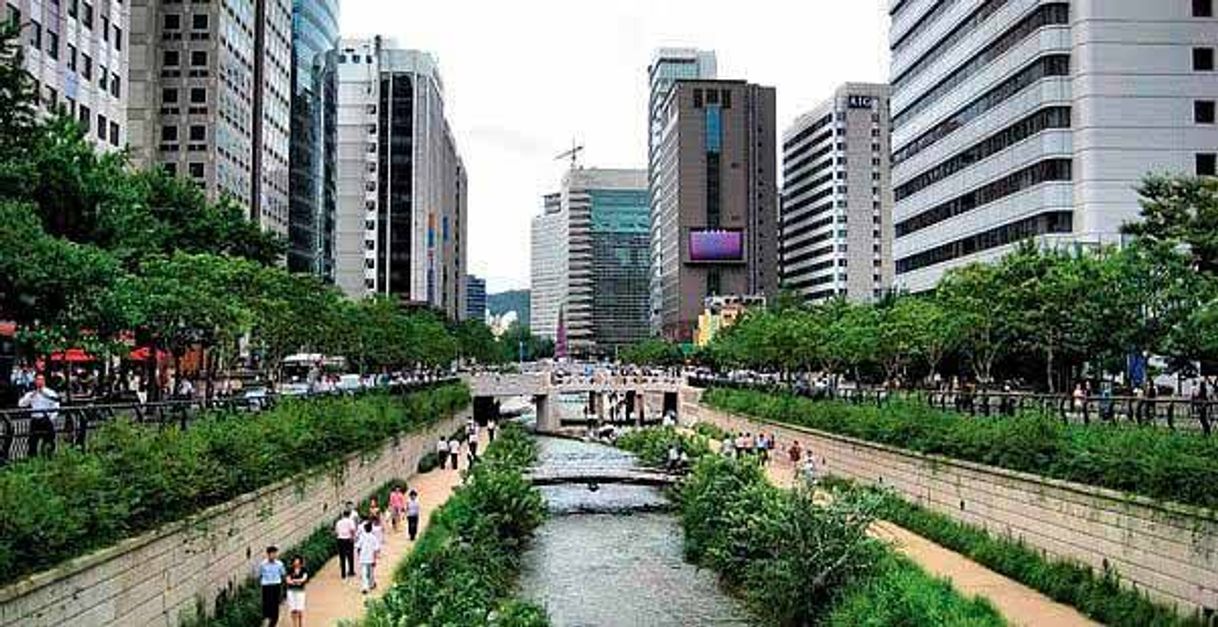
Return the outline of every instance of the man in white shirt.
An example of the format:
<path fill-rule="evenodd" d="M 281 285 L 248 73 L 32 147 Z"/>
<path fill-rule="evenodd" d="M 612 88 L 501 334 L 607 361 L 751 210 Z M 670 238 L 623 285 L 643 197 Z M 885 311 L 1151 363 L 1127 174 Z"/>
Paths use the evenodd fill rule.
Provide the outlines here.
<path fill-rule="evenodd" d="M 55 447 L 55 422 L 58 416 L 57 410 L 60 406 L 59 396 L 55 391 L 46 386 L 45 376 L 39 373 L 34 380 L 34 389 L 26 393 L 18 402 L 18 407 L 31 409 L 29 437 L 29 456 L 36 456 L 41 452 L 47 455 L 53 454 Z"/>
<path fill-rule="evenodd" d="M 361 592 L 365 594 L 376 587 L 374 572 L 375 566 L 379 557 L 381 546 L 380 542 L 373 530 L 373 523 L 369 520 L 363 524 L 363 533 L 360 534 L 355 546 L 358 557 L 362 579 Z"/>
<path fill-rule="evenodd" d="M 340 565 L 340 580 L 355 576 L 354 550 L 357 527 L 357 523 L 352 517 L 349 507 L 336 522 L 334 529 Z"/>

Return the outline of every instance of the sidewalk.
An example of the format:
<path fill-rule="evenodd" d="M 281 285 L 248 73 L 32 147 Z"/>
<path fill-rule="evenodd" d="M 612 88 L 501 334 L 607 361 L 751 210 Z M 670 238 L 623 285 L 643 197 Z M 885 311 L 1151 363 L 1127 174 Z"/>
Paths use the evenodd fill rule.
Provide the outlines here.
<path fill-rule="evenodd" d="M 376 571 L 377 588 L 367 595 L 361 594 L 359 577 L 340 579 L 338 557 L 330 559 L 320 570 L 312 572 L 306 595 L 306 607 L 304 624 L 308 627 L 331 627 L 344 620 L 355 620 L 363 617 L 365 599 L 376 598 L 384 594 L 392 584 L 393 575 L 399 564 L 409 553 L 414 544 L 407 537 L 405 520 L 401 522 L 399 531 L 395 532 L 386 520 L 385 541 Z M 418 538 L 421 538 L 429 523 L 433 511 L 443 505 L 461 483 L 460 474 L 449 467 L 443 470 L 437 469 L 408 480 L 408 488 L 418 490 L 421 509 Z M 485 429 L 479 429 L 480 453 L 485 452 L 487 443 Z M 291 624 L 285 605 L 280 624 Z M 465 448 L 463 444 L 460 469 L 465 469 Z M 387 502 L 381 506 L 387 510 Z"/>
<path fill-rule="evenodd" d="M 1010 625 L 1023 627 L 1099 627 L 1099 623 L 1092 621 L 1073 607 L 1057 602 L 1037 591 L 991 570 L 958 553 L 954 552 L 887 521 L 876 521 L 869 530 L 872 536 L 887 541 L 900 553 L 915 562 L 925 571 L 933 576 L 948 579 L 957 590 L 967 597 L 978 596 L 988 599 Z M 783 450 L 772 451 L 771 462 L 767 467 L 767 474 L 771 482 L 782 487 L 790 487 L 794 479 L 795 471 Z"/>

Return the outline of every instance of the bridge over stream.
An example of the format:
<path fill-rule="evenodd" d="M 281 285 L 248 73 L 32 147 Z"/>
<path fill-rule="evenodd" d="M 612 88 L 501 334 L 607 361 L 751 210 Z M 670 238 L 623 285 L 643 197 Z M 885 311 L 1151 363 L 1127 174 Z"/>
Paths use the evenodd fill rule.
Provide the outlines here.
<path fill-rule="evenodd" d="M 561 468 L 542 467 L 533 469 L 524 475 L 533 485 L 587 484 L 591 485 L 608 484 L 663 486 L 671 485 L 679 480 L 680 475 L 652 469 L 613 467 L 581 467 L 577 468 L 565 467 Z"/>
<path fill-rule="evenodd" d="M 585 414 L 600 422 L 632 421 L 640 424 L 649 419 L 646 398 L 658 398 L 662 409 L 654 418 L 665 413 L 677 415 L 680 403 L 679 394 L 684 384 L 683 377 L 665 376 L 623 376 L 602 374 L 593 376 L 563 375 L 548 371 L 544 372 L 509 374 L 479 373 L 465 377 L 474 398 L 475 415 L 487 402 L 508 397 L 529 397 L 533 399 L 537 416 L 537 430 L 542 433 L 559 433 L 562 425 L 559 413 L 552 403 L 558 395 L 584 395 L 587 399 Z"/>

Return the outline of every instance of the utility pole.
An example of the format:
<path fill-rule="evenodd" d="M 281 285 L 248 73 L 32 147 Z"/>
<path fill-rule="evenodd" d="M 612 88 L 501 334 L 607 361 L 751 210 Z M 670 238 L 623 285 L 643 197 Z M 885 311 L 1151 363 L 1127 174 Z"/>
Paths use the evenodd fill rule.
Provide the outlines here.
<path fill-rule="evenodd" d="M 579 153 L 585 150 L 584 146 L 579 144 L 576 140 L 573 140 L 571 149 L 560 154 L 555 157 L 555 160 L 561 160 L 569 158 L 571 162 L 570 168 L 573 170 L 578 169 L 578 159 Z"/>

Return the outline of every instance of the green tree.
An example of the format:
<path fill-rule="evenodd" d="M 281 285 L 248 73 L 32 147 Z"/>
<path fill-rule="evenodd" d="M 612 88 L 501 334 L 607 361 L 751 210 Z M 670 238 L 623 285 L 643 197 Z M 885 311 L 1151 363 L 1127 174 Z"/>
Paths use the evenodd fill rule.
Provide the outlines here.
<path fill-rule="evenodd" d="M 961 350 L 966 354 L 978 380 L 987 384 L 993 381 L 993 371 L 995 362 L 1010 350 L 1016 338 L 1014 330 L 1009 324 L 1013 308 L 1008 298 L 1002 275 L 996 266 L 989 264 L 974 264 L 950 271 L 940 283 L 937 293 L 938 300 L 950 314 L 956 316 L 963 331 L 960 340 Z"/>
<path fill-rule="evenodd" d="M 1142 205 L 1141 220 L 1124 225 L 1125 232 L 1148 241 L 1172 245 L 1183 244 L 1187 246 L 1200 270 L 1213 275 L 1218 269 L 1218 178 L 1156 175 L 1147 176 L 1138 189 Z"/>
<path fill-rule="evenodd" d="M 684 363 L 684 354 L 677 344 L 654 338 L 650 338 L 627 347 L 621 351 L 619 357 L 622 362 L 642 366 L 674 366 Z"/>

